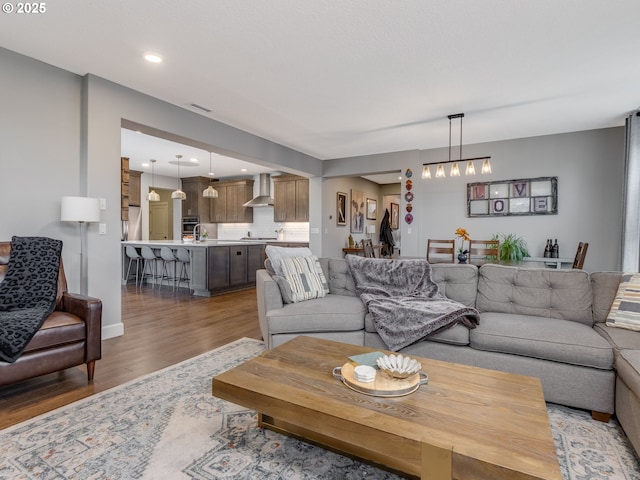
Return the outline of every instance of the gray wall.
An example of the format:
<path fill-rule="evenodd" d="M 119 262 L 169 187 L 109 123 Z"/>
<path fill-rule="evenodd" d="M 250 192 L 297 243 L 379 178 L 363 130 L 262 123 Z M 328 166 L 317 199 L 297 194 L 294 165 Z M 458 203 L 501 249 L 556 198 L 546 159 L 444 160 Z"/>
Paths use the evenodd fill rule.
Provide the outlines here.
<path fill-rule="evenodd" d="M 464 146 L 463 158 L 491 155 L 493 175 L 424 180 L 420 178 L 423 163 L 436 162 L 448 158 L 448 148 L 419 151 L 410 151 L 325 161 L 324 177 L 341 177 L 364 171 L 369 173 L 389 171 L 390 166 L 402 168 L 401 222 L 402 254 L 409 256 L 424 256 L 427 238 L 454 238 L 455 228 L 465 227 L 475 239 L 489 238 L 497 232 L 520 234 L 527 242 L 533 256 L 541 256 L 546 238 L 558 238 L 562 256 L 574 257 L 578 241 L 590 242 L 584 269 L 591 271 L 620 269 L 624 128 L 603 129 Z M 466 183 L 536 177 L 557 175 L 559 215 L 543 216 L 466 218 Z M 413 206 L 414 222 L 410 225 L 404 222 L 405 204 L 404 173 L 408 167 L 413 171 Z"/>

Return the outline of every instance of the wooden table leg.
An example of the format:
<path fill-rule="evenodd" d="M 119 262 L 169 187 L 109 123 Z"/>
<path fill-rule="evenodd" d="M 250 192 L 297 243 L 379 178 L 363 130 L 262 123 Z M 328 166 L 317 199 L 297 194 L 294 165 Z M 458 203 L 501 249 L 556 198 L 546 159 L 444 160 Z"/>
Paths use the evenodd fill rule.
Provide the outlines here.
<path fill-rule="evenodd" d="M 435 446 L 422 441 L 422 456 L 421 479 L 426 480 L 452 480 L 452 453 L 453 447 L 448 449 Z"/>

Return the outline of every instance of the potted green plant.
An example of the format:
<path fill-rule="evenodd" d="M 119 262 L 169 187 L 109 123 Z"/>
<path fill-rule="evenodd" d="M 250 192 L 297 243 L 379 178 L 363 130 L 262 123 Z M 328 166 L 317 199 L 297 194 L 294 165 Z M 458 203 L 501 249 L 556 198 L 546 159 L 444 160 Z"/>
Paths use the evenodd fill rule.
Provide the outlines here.
<path fill-rule="evenodd" d="M 526 242 L 523 238 L 514 234 L 506 234 L 501 233 L 494 235 L 494 239 L 498 239 L 500 243 L 499 246 L 499 259 L 502 263 L 513 264 L 520 262 L 526 257 L 530 256 Z"/>

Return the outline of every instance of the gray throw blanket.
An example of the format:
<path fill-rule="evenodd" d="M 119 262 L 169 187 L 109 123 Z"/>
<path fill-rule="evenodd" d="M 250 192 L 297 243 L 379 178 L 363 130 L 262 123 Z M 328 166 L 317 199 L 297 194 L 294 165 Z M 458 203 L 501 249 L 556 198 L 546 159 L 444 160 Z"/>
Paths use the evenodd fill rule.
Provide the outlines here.
<path fill-rule="evenodd" d="M 60 240 L 43 237 L 17 237 L 13 236 L 6 276 L 0 284 L 0 360 L 12 363 L 18 359 L 29 342 L 55 308 L 62 244 Z"/>
<path fill-rule="evenodd" d="M 479 322 L 479 312 L 475 309 L 449 299 L 439 292 L 438 286 L 431 278 L 431 265 L 425 261 L 417 259 L 398 260 L 376 259 L 347 255 L 346 259 L 356 287 L 357 292 L 372 316 L 378 334 L 392 351 L 396 351 L 427 336 L 460 323 L 469 328 L 474 328 Z"/>

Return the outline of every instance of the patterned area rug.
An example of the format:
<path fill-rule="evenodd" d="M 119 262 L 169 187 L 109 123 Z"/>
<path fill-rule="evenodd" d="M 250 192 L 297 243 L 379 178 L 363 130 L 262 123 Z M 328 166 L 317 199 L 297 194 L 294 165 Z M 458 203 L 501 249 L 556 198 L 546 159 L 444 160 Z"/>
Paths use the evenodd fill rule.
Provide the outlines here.
<path fill-rule="evenodd" d="M 263 343 L 249 339 L 242 339 L 195 358 L 1 431 L 0 436 L 0 479 L 191 479 L 396 479 L 400 477 L 362 463 L 257 427 L 256 413 L 211 396 L 211 377 L 263 351 Z M 564 478 L 572 480 L 640 480 L 640 463 L 615 420 L 607 424 L 591 420 L 589 413 L 548 404 L 550 419 Z"/>

